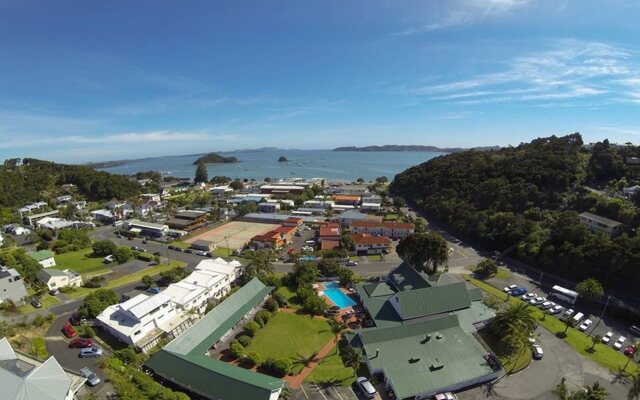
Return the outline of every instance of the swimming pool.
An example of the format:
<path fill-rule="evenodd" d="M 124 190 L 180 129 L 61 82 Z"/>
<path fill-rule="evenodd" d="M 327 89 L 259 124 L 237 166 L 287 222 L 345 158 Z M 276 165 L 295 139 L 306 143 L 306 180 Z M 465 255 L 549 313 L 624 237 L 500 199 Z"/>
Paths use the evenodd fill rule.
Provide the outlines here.
<path fill-rule="evenodd" d="M 341 308 L 346 308 L 352 306 L 356 304 L 352 299 L 341 291 L 338 282 L 325 282 L 323 284 L 325 289 L 324 294 L 337 306 Z"/>

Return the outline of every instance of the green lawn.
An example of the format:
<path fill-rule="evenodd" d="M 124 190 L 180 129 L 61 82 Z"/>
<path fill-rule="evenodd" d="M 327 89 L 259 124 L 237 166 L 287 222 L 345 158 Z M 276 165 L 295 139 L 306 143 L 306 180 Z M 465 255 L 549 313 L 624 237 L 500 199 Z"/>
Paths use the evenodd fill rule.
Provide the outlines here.
<path fill-rule="evenodd" d="M 25 304 L 17 308 L 19 312 L 25 314 L 47 309 L 57 304 L 59 304 L 59 300 L 54 296 L 46 294 L 40 299 L 41 305 L 42 303 L 42 308 L 38 309 L 34 308 L 30 303 Z"/>
<path fill-rule="evenodd" d="M 131 274 L 109 281 L 107 285 L 102 288 L 111 289 L 141 280 L 142 276 L 147 275 L 153 276 L 176 267 L 184 267 L 186 263 L 179 261 L 173 261 L 169 264 L 163 264 L 150 267 L 138 272 Z M 81 287 L 80 288 L 76 288 L 64 294 L 71 298 L 81 298 L 98 289 Z"/>
<path fill-rule="evenodd" d="M 580 354 L 590 359 L 615 372 L 627 364 L 628 358 L 623 353 L 603 344 L 597 344 L 595 348 L 595 352 L 588 352 L 592 345 L 591 337 L 584 333 L 574 328 L 569 328 L 567 332 L 567 336 L 564 340 L 573 347 Z M 543 319 L 544 313 L 537 308 L 534 308 L 534 314 L 538 320 L 539 324 L 554 334 L 565 331 L 565 324 L 560 320 L 554 316 L 548 315 Z M 503 291 L 479 280 L 466 276 L 465 279 L 471 283 L 479 287 L 485 292 L 502 300 L 507 296 Z M 632 362 L 627 365 L 627 372 L 634 373 L 639 370 L 638 365 Z M 509 298 L 509 303 L 519 303 L 521 300 L 514 298 Z"/>
<path fill-rule="evenodd" d="M 373 261 L 379 261 L 381 260 L 381 256 L 379 255 L 367 255 L 368 260 Z"/>
<path fill-rule="evenodd" d="M 395 214 L 387 214 L 383 217 L 384 221 L 394 221 L 398 220 L 399 216 L 400 215 L 393 213 Z"/>
<path fill-rule="evenodd" d="M 516 373 L 526 368 L 532 360 L 532 354 L 531 349 L 525 349 L 515 357 L 510 357 L 506 355 L 502 354 L 502 349 L 500 345 L 498 337 L 497 337 L 488 330 L 482 330 L 480 335 L 484 341 L 493 351 L 498 356 L 506 372 L 511 373 L 511 374 Z"/>
<path fill-rule="evenodd" d="M 281 286 L 277 291 L 277 292 L 286 298 L 289 304 L 289 308 L 295 309 L 299 309 L 302 307 L 297 303 L 295 302 L 296 298 L 296 293 L 292 291 L 288 288 L 285 286 Z"/>
<path fill-rule="evenodd" d="M 92 249 L 90 248 L 56 255 L 54 256 L 57 266 L 56 268 L 63 269 L 69 268 L 71 270 L 81 274 L 92 273 L 109 269 L 111 264 L 106 264 L 103 257 L 91 257 Z"/>
<path fill-rule="evenodd" d="M 186 249 L 190 248 L 191 244 L 183 241 L 175 241 L 171 242 L 171 245 L 182 249 Z"/>
<path fill-rule="evenodd" d="M 497 272 L 495 275 L 496 278 L 503 279 L 507 279 L 511 278 L 512 275 L 510 271 L 504 268 L 500 267 L 499 267 Z"/>
<path fill-rule="evenodd" d="M 339 354 L 336 354 L 335 347 L 328 355 L 324 357 L 320 363 L 311 373 L 306 379 L 306 381 L 317 383 L 332 383 L 337 385 L 348 386 L 354 382 L 356 377 L 353 369 L 349 367 L 345 367 Z"/>
<path fill-rule="evenodd" d="M 263 329 L 258 332 L 248 347 L 246 352 L 257 352 L 263 359 L 272 358 L 276 359 L 283 358 L 290 358 L 294 364 L 293 373 L 297 375 L 304 366 L 300 360 L 309 357 L 323 347 L 333 337 L 325 320 L 302 315 L 279 312 L 272 319 Z"/>
<path fill-rule="evenodd" d="M 213 253 L 214 257 L 229 257 L 234 254 L 233 253 L 234 250 L 232 249 L 221 247 L 217 247 L 219 248 L 214 249 Z"/>

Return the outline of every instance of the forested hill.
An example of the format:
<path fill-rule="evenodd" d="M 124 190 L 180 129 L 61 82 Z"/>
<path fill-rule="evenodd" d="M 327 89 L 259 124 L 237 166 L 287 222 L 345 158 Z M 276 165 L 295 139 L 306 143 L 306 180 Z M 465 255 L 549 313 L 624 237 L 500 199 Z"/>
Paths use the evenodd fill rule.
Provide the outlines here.
<path fill-rule="evenodd" d="M 64 184 L 73 184 L 77 186 L 79 192 L 89 200 L 100 200 L 122 199 L 140 194 L 141 189 L 140 185 L 129 177 L 100 172 L 86 166 L 58 164 L 53 162 L 24 158 L 20 166 L 19 159 L 6 160 L 4 164 L 0 166 L 0 207 L 21 207 L 29 203 L 43 199 L 43 194 L 52 193 L 56 186 Z"/>
<path fill-rule="evenodd" d="M 193 165 L 196 165 L 200 163 L 210 164 L 213 163 L 231 163 L 238 162 L 238 159 L 235 157 L 225 157 L 215 153 L 209 153 L 202 156 L 197 159 L 193 162 Z"/>
<path fill-rule="evenodd" d="M 579 133 L 562 137 L 541 138 L 520 146 L 491 151 L 465 151 L 435 158 L 406 170 L 395 177 L 390 189 L 392 193 L 403 197 L 423 210 L 431 217 L 465 238 L 478 242 L 489 249 L 502 251 L 510 249 L 510 255 L 549 271 L 578 280 L 592 276 L 609 286 L 630 291 L 640 283 L 640 235 L 636 235 L 640 222 L 640 214 L 637 207 L 640 198 L 634 198 L 635 203 L 612 194 L 624 186 L 638 183 L 638 172 L 624 166 L 622 154 L 632 154 L 640 149 L 632 146 L 617 149 L 605 141 L 587 149 L 582 148 L 582 139 Z M 578 213 L 588 211 L 625 223 L 625 233 L 613 239 L 600 235 L 595 235 L 579 222 Z M 585 189 L 585 184 L 594 185 L 599 184 L 613 196 L 601 196 Z"/>

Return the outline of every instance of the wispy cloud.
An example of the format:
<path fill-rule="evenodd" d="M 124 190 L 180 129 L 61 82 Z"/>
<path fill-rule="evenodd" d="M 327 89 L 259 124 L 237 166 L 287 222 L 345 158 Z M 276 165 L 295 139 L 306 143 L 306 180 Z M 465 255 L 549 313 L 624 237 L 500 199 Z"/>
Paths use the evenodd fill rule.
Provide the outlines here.
<path fill-rule="evenodd" d="M 445 29 L 458 26 L 472 25 L 483 21 L 487 19 L 499 17 L 510 13 L 512 10 L 523 7 L 529 4 L 531 0 L 450 0 L 443 2 L 424 2 L 420 3 L 426 7 L 430 6 L 433 8 L 424 22 L 395 33 L 400 36 L 420 34 L 425 32 Z"/>
<path fill-rule="evenodd" d="M 597 99 L 608 102 L 640 102 L 640 77 L 638 55 L 632 51 L 618 46 L 597 42 L 588 42 L 571 39 L 562 39 L 554 42 L 548 50 L 517 56 L 501 65 L 501 70 L 475 76 L 462 80 L 452 81 L 430 80 L 428 85 L 423 84 L 408 90 L 411 94 L 431 100 L 446 101 L 462 104 L 476 104 L 506 102 L 530 102 L 575 99 Z"/>
<path fill-rule="evenodd" d="M 640 136 L 640 129 L 636 128 L 632 128 L 615 126 L 593 126 L 589 130 L 597 133 L 612 134 L 618 134 L 636 136 Z"/>

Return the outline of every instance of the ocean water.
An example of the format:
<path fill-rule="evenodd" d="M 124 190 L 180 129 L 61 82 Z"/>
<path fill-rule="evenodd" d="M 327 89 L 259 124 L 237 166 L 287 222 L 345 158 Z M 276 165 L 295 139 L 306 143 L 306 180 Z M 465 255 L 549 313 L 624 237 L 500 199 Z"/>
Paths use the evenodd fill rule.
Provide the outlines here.
<path fill-rule="evenodd" d="M 275 178 L 290 178 L 294 177 L 305 178 L 321 177 L 331 180 L 351 181 L 362 178 L 368 181 L 384 175 L 391 180 L 399 172 L 445 153 L 431 152 L 339 152 L 327 150 L 272 150 L 268 151 L 219 153 L 219 154 L 238 158 L 238 163 L 208 165 L 208 173 L 210 178 L 217 175 L 226 176 L 233 178 L 262 180 L 266 177 Z M 118 166 L 100 169 L 108 172 L 120 174 L 133 174 L 137 172 L 153 170 L 176 177 L 194 178 L 196 166 L 191 164 L 199 157 L 191 154 L 190 156 L 171 156 L 134 160 Z M 281 155 L 289 160 L 283 163 L 277 162 Z"/>

